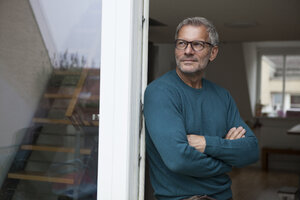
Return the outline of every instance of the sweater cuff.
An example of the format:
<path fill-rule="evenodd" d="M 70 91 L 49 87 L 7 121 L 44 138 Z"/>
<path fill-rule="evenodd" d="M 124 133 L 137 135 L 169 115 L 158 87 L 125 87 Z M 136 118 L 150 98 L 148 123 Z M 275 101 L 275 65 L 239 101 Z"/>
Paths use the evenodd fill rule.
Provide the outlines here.
<path fill-rule="evenodd" d="M 218 149 L 220 149 L 220 137 L 216 136 L 204 136 L 206 141 L 206 146 L 204 152 L 204 153 L 208 155 L 213 156 L 217 154 Z"/>

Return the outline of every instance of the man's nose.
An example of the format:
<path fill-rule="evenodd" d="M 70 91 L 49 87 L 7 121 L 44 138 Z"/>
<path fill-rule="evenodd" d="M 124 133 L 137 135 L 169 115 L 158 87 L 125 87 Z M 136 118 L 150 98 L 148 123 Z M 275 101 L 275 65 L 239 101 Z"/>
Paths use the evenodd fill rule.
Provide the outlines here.
<path fill-rule="evenodd" d="M 194 54 L 194 49 L 193 51 L 192 45 L 193 44 L 189 43 L 186 48 L 185 50 L 185 54 Z"/>

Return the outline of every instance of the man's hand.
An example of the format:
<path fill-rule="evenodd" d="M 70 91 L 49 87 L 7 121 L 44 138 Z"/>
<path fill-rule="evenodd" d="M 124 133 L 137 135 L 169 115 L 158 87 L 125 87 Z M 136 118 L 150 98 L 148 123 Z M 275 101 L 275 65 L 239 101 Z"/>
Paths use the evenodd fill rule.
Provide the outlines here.
<path fill-rule="evenodd" d="M 202 153 L 204 152 L 206 145 L 206 141 L 204 136 L 189 134 L 191 135 L 187 135 L 188 142 L 190 146 L 194 147 L 196 150 L 201 152 Z"/>
<path fill-rule="evenodd" d="M 204 136 L 189 134 L 188 136 L 187 134 L 187 139 L 190 146 L 194 147 L 194 148 L 202 153 L 204 153 L 204 152 L 206 145 L 206 141 Z M 225 137 L 225 139 L 233 140 L 243 138 L 245 137 L 246 130 L 242 127 L 241 126 L 237 128 L 235 127 L 231 128 Z"/>
<path fill-rule="evenodd" d="M 235 139 L 239 139 L 245 137 L 246 130 L 242 127 L 241 126 L 237 128 L 235 127 L 231 128 L 225 137 L 225 139 L 233 140 Z"/>

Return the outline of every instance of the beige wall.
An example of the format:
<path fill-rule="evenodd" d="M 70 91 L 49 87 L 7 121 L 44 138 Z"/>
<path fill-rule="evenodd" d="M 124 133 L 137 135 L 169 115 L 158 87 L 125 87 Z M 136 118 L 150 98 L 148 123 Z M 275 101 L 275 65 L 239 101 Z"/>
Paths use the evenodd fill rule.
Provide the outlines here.
<path fill-rule="evenodd" d="M 22 138 L 22 134 L 29 125 L 40 97 L 48 80 L 49 75 L 52 70 L 47 53 L 42 38 L 35 20 L 28 0 L 1 0 L 0 3 L 0 129 L 1 133 L 0 138 L 0 185 L 6 175 L 6 171 L 9 167 L 8 163 L 13 157 L 18 143 Z"/>

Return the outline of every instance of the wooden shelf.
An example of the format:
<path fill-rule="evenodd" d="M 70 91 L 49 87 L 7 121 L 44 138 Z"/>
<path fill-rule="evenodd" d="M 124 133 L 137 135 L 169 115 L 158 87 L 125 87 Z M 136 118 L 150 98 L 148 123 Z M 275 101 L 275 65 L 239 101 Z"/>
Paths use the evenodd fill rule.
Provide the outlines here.
<path fill-rule="evenodd" d="M 41 181 L 45 182 L 58 183 L 70 184 L 74 184 L 74 179 L 70 178 L 54 177 L 49 176 L 40 172 L 29 172 L 21 171 L 23 172 L 13 173 L 8 173 L 8 178 L 26 180 Z"/>
<path fill-rule="evenodd" d="M 71 153 L 75 153 L 75 149 L 73 148 L 64 147 L 50 146 L 34 145 L 22 145 L 21 148 L 23 150 L 29 150 L 40 151 L 57 152 Z M 80 149 L 80 154 L 88 155 L 91 154 L 91 150 L 89 149 Z"/>

